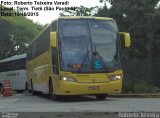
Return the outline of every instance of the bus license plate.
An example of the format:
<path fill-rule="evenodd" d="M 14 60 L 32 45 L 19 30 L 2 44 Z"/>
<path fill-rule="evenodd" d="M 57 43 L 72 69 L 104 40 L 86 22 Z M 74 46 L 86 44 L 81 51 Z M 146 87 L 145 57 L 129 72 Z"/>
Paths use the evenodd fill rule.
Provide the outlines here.
<path fill-rule="evenodd" d="M 99 86 L 89 86 L 88 89 L 91 90 L 99 90 Z"/>

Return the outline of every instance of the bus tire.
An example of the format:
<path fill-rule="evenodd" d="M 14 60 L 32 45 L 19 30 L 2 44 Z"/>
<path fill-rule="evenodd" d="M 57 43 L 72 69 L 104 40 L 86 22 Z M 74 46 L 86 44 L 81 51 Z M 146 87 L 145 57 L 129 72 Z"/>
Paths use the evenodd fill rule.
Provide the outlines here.
<path fill-rule="evenodd" d="M 36 93 L 33 89 L 33 84 L 31 79 L 31 91 L 32 95 L 36 95 Z"/>
<path fill-rule="evenodd" d="M 28 91 L 28 83 L 26 81 L 25 86 L 25 90 Z"/>
<path fill-rule="evenodd" d="M 15 92 L 19 93 L 23 93 L 25 91 L 23 90 L 18 90 Z"/>
<path fill-rule="evenodd" d="M 3 86 L 4 85 L 0 84 L 0 92 L 2 95 L 3 91 Z"/>
<path fill-rule="evenodd" d="M 31 82 L 29 82 L 28 85 L 28 92 L 31 93 L 32 93 L 31 86 Z"/>
<path fill-rule="evenodd" d="M 99 100 L 105 100 L 107 96 L 107 94 L 98 94 L 96 95 L 95 95 L 98 101 Z"/>
<path fill-rule="evenodd" d="M 49 94 L 50 98 L 54 100 L 58 100 L 59 96 L 54 94 L 53 89 L 53 84 L 51 79 L 49 79 Z"/>

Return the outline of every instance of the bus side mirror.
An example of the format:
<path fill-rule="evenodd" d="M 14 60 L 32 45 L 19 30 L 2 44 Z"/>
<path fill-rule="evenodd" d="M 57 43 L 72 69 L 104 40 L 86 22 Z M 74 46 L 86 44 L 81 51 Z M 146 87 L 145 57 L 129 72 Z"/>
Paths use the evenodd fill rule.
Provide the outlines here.
<path fill-rule="evenodd" d="M 51 32 L 50 34 L 50 38 L 51 46 L 53 46 L 55 49 L 57 46 L 57 32 Z"/>
<path fill-rule="evenodd" d="M 131 44 L 130 34 L 125 32 L 119 32 L 120 38 L 122 36 L 124 37 L 120 40 L 125 40 L 120 42 L 122 42 L 125 43 L 121 45 L 125 45 L 123 46 L 129 48 Z"/>

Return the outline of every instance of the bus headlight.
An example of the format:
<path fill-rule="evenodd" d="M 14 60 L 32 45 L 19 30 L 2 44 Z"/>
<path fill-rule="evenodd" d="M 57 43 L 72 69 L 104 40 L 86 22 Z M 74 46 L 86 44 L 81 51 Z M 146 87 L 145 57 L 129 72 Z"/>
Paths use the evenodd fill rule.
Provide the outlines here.
<path fill-rule="evenodd" d="M 119 80 L 123 78 L 123 75 L 116 75 L 114 76 L 109 76 L 109 79 L 112 81 Z"/>
<path fill-rule="evenodd" d="M 62 78 L 61 76 L 61 80 L 72 82 L 76 82 L 76 79 L 72 77 L 67 77 L 63 76 Z"/>

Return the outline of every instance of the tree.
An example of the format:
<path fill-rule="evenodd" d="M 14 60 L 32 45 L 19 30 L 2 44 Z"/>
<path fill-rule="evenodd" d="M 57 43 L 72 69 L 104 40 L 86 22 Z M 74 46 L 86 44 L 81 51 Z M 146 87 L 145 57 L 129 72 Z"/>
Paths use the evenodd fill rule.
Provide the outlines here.
<path fill-rule="evenodd" d="M 5 20 L 2 20 L 1 18 L 0 23 L 0 51 L 1 49 L 0 54 L 0 59 L 5 58 L 3 57 L 7 57 L 8 54 L 12 49 L 11 50 L 7 48 L 10 47 L 10 42 L 12 41 L 8 40 L 11 38 L 10 32 L 12 31 L 12 24 L 9 22 Z"/>
<path fill-rule="evenodd" d="M 87 8 L 89 7 L 80 6 L 78 9 L 74 10 L 66 10 L 62 12 L 64 13 L 60 13 L 60 16 L 93 16 L 91 15 L 95 14 L 97 7 L 93 7 Z"/>
<path fill-rule="evenodd" d="M 98 12 L 94 14 L 95 16 L 104 17 L 108 17 L 109 15 L 109 10 L 106 4 L 106 2 L 107 1 L 103 0 L 99 2 L 104 2 L 104 4 L 103 8 L 98 8 Z M 110 2 L 111 2 L 111 1 L 110 0 Z"/>
<path fill-rule="evenodd" d="M 0 59 L 6 58 L 11 56 L 14 55 L 19 54 L 26 53 L 27 47 L 27 46 L 34 38 L 43 28 L 43 26 L 38 24 L 33 23 L 33 21 L 28 19 L 25 17 L 18 16 L 20 17 L 12 16 L 0 16 L 0 51 Z M 3 7 L 2 5 L 1 7 Z"/>

